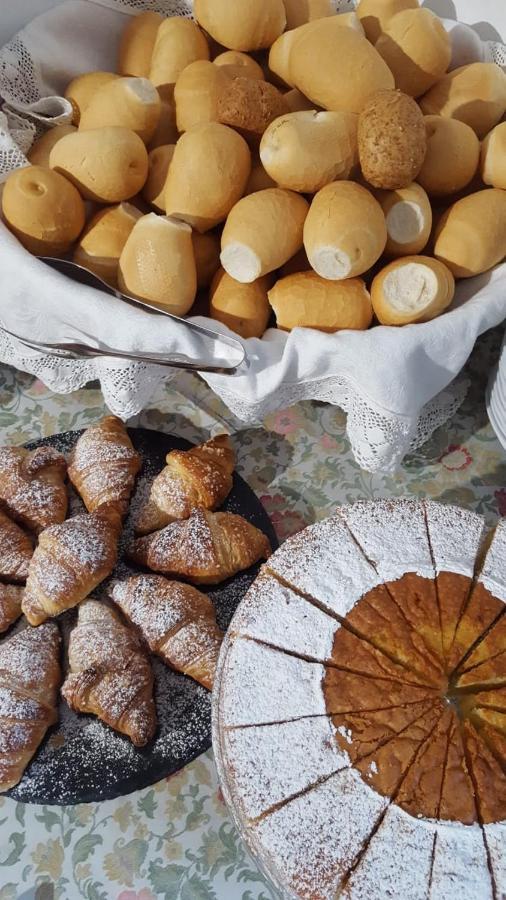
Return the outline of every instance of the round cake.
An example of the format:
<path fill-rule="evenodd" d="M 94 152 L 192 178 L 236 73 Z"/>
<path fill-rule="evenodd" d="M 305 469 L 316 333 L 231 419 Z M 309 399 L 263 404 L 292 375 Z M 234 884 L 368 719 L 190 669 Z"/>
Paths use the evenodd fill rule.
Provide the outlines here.
<path fill-rule="evenodd" d="M 431 501 L 387 500 L 341 507 L 334 516 L 300 532 L 272 556 L 238 608 L 223 646 L 213 700 L 213 745 L 224 795 L 247 846 L 283 896 L 308 900 L 400 898 L 404 900 L 499 900 L 506 892 L 506 519 L 489 535 L 481 515 Z"/>

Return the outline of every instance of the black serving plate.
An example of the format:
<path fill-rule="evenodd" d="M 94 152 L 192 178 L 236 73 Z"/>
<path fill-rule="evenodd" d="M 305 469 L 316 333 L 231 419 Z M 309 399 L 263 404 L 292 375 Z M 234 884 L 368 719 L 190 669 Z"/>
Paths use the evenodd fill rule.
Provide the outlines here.
<path fill-rule="evenodd" d="M 152 656 L 155 679 L 155 695 L 159 726 L 156 736 L 146 748 L 138 749 L 95 717 L 76 713 L 61 699 L 59 723 L 50 730 L 19 784 L 7 794 L 15 800 L 38 804 L 71 804 L 109 800 L 146 787 L 176 772 L 211 746 L 211 694 L 193 680 L 171 670 Z M 155 475 L 164 467 L 166 454 L 173 449 L 187 449 L 192 445 L 183 439 L 148 429 L 128 429 L 133 443 L 142 455 L 144 462 L 131 505 L 133 511 Z M 271 522 L 257 497 L 241 477 L 234 473 L 233 488 L 222 509 L 241 515 L 264 532 L 275 550 L 277 542 Z M 220 585 L 204 588 L 215 604 L 219 626 L 226 630 L 240 601 L 257 575 L 259 568 L 259 564 Z M 71 431 L 26 444 L 29 449 L 48 443 L 67 455 L 83 431 Z M 120 545 L 120 560 L 111 578 L 124 577 L 140 570 L 123 560 L 123 550 L 134 534 L 129 516 L 126 521 Z M 76 620 L 77 610 L 70 610 L 58 618 L 66 647 L 69 634 Z M 71 489 L 70 515 L 83 511 L 82 503 Z M 106 582 L 93 593 L 99 598 Z"/>

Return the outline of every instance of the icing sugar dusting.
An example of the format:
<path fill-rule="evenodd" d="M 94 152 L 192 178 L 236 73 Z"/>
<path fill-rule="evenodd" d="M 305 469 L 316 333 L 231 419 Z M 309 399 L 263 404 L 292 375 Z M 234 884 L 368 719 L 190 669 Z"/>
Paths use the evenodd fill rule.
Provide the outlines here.
<path fill-rule="evenodd" d="M 436 573 L 443 571 L 453 572 L 472 577 L 474 572 L 477 557 L 486 534 L 486 526 L 483 516 L 454 505 L 444 505 L 437 502 L 424 500 L 427 525 Z"/>
<path fill-rule="evenodd" d="M 489 549 L 485 559 L 479 579 L 491 593 L 506 603 L 506 519 L 501 519 L 498 524 L 496 529 Z"/>
<path fill-rule="evenodd" d="M 506 844 L 506 822 L 498 822 L 500 823 L 487 824 L 483 826 L 483 830 L 488 851 L 489 859 L 495 883 L 499 889 L 506 884 L 506 854 L 504 851 Z"/>
<path fill-rule="evenodd" d="M 480 900 L 492 900 L 493 893 L 482 829 L 477 825 L 466 825 L 450 823 L 437 823 L 436 838 L 430 896 L 431 900 L 445 900 L 450 897 L 464 896 L 480 898 Z"/>

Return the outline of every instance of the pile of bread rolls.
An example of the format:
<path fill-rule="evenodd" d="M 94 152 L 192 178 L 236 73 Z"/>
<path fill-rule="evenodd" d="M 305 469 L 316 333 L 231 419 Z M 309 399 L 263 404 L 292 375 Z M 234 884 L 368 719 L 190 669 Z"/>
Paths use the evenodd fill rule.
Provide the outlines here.
<path fill-rule="evenodd" d="M 29 155 L 30 167 L 12 172 L 5 185 L 2 204 L 5 222 L 28 250 L 39 255 L 68 255 L 122 290 L 180 315 L 202 310 L 243 337 L 260 337 L 271 322 L 286 331 L 301 326 L 332 332 L 342 329 L 367 329 L 373 322 L 398 326 L 431 320 L 450 306 L 457 280 L 483 273 L 506 258 L 506 74 L 496 64 L 476 62 L 448 72 L 452 56 L 451 38 L 436 15 L 413 0 L 361 0 L 355 13 L 336 15 L 330 0 L 194 0 L 195 21 L 145 12 L 130 20 L 120 41 L 117 72 L 90 72 L 73 79 L 65 93 L 73 108 L 73 124 L 55 126 L 35 143 Z"/>

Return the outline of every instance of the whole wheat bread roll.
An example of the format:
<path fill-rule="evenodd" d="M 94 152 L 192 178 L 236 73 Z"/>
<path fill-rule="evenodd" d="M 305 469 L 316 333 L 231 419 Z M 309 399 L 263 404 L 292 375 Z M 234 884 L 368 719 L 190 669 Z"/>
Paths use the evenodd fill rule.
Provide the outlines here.
<path fill-rule="evenodd" d="M 487 271 L 503 260 L 506 255 L 506 191 L 490 188 L 470 195 L 459 200 L 446 211 L 438 225 L 434 249 L 435 256 L 446 264 L 457 278 L 471 277 Z"/>
<path fill-rule="evenodd" d="M 273 85 L 266 81 L 244 77 L 234 77 L 222 85 L 218 98 L 217 120 L 221 123 L 237 129 L 247 137 L 260 137 L 272 121 L 284 113 L 288 113 L 288 107 L 281 92 Z"/>
<path fill-rule="evenodd" d="M 506 190 L 506 121 L 496 126 L 486 137 L 482 144 L 480 169 L 483 182 L 487 185 Z"/>
<path fill-rule="evenodd" d="M 86 130 L 110 126 L 124 127 L 133 131 L 147 144 L 154 135 L 161 113 L 161 101 L 157 90 L 147 78 L 131 77 L 123 77 L 109 82 L 98 89 L 81 115 L 79 129 Z"/>
<path fill-rule="evenodd" d="M 118 265 L 122 250 L 135 224 L 142 214 L 136 207 L 128 203 L 121 204 L 103 209 L 96 213 L 87 225 L 74 250 L 73 258 L 75 262 L 83 266 L 96 274 L 112 286 L 117 287 Z"/>
<path fill-rule="evenodd" d="M 384 254 L 390 256 L 401 256 L 419 254 L 426 246 L 430 237 L 432 226 L 432 208 L 426 192 L 419 184 L 413 183 L 407 187 L 392 191 L 378 192 L 377 197 L 385 216 L 388 236 Z"/>
<path fill-rule="evenodd" d="M 196 23 L 189 19 L 177 16 L 172 16 L 163 20 L 158 30 L 152 54 L 149 78 L 156 87 L 167 88 L 173 86 L 186 66 L 199 59 L 208 60 L 210 56 L 209 46 L 205 36 Z"/>
<path fill-rule="evenodd" d="M 483 138 L 502 118 L 506 110 L 506 75 L 500 67 L 493 63 L 483 63 L 477 62 L 457 68 L 446 75 L 421 98 L 420 105 L 425 115 L 438 115 L 457 119 L 469 125 L 475 132 L 479 138 Z"/>
<path fill-rule="evenodd" d="M 286 25 L 286 15 L 283 0 L 236 0 L 232 3 L 227 0 L 194 0 L 194 13 L 198 22 L 219 44 L 228 49 L 237 50 L 246 52 L 270 47 L 273 42 L 283 31 Z"/>
<path fill-rule="evenodd" d="M 403 10 L 408 9 L 415 9 L 419 8 L 418 0 L 360 0 L 357 9 L 357 15 L 364 29 L 366 36 L 371 43 L 375 44 L 394 15 Z"/>
<path fill-rule="evenodd" d="M 371 288 L 371 298 L 374 312 L 381 324 L 388 325 L 403 325 L 432 320 L 448 308 L 454 296 L 455 286 L 453 275 L 445 265 L 436 259 L 425 256 L 407 256 L 390 263 L 374 278 Z"/>
<path fill-rule="evenodd" d="M 372 308 L 370 296 L 363 280 L 359 278 L 353 278 L 337 282 L 328 281 L 311 270 L 290 275 L 279 280 L 268 293 L 270 303 L 276 315 L 278 328 L 289 331 L 296 327 L 312 328 L 321 331 L 331 333 L 344 329 L 363 330 L 368 328 L 372 320 Z"/>
<path fill-rule="evenodd" d="M 396 87 L 403 92 L 415 98 L 422 95 L 441 79 L 447 70 L 451 60 L 451 42 L 442 22 L 433 12 L 425 8 L 400 11 L 389 20 L 382 34 L 376 42 L 375 47 L 394 75 Z"/>
<path fill-rule="evenodd" d="M 358 149 L 362 173 L 367 182 L 377 188 L 391 190 L 406 187 L 415 180 L 423 164 L 426 152 L 427 140 L 423 116 L 417 104 L 411 97 L 398 91 L 381 91 L 372 95 L 363 108 L 358 119 Z"/>
<path fill-rule="evenodd" d="M 455 193 L 465 188 L 472 180 L 478 168 L 480 152 L 480 143 L 474 131 L 467 125 L 461 121 L 440 116 L 425 116 L 425 125 L 427 137 L 427 150 L 423 164 L 417 179 L 431 197 L 442 197 Z"/>
<path fill-rule="evenodd" d="M 235 281 L 221 267 L 214 276 L 210 291 L 210 304 L 209 313 L 212 318 L 224 324 L 244 339 L 255 337 L 260 338 L 266 330 L 271 313 L 267 292 L 272 283 L 272 279 L 270 275 L 263 276 L 250 283 L 243 283 Z"/>
<path fill-rule="evenodd" d="M 159 26 L 163 20 L 161 15 L 152 11 L 146 11 L 132 18 L 125 27 L 122 33 L 118 54 L 118 71 L 121 75 L 141 77 L 149 77 L 152 55 Z"/>

